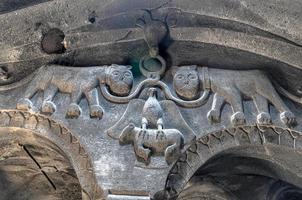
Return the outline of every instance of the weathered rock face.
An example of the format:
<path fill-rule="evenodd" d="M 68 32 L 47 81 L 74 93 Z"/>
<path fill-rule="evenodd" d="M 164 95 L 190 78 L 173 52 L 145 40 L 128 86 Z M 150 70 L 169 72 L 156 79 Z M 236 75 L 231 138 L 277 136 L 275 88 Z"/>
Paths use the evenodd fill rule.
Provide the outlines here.
<path fill-rule="evenodd" d="M 196 199 L 266 199 L 271 200 L 302 199 L 302 120 L 301 116 L 302 92 L 302 5 L 300 1 L 211 0 L 191 1 L 111 0 L 105 1 L 89 0 L 15 1 L 0 2 L 0 179 L 1 199 L 136 199 L 179 199 L 183 200 Z"/>
<path fill-rule="evenodd" d="M 1 199 L 10 199 L 14 200 L 23 199 L 67 199 L 71 200 L 78 199 L 82 199 L 81 188 L 74 170 L 65 154 L 56 146 L 50 142 L 33 134 L 32 132 L 18 129 L 1 128 L 1 192 Z"/>

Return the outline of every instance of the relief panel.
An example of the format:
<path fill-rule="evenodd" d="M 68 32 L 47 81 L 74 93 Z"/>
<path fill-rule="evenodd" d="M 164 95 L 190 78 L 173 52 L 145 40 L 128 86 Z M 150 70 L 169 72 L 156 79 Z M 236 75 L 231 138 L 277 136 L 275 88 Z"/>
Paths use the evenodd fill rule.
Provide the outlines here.
<path fill-rule="evenodd" d="M 17 102 L 17 109 L 26 110 L 37 110 L 30 99 L 40 90 L 44 94 L 41 112 L 45 114 L 53 114 L 56 110 L 56 105 L 53 100 L 57 93 L 66 93 L 70 95 L 70 103 L 66 111 L 66 118 L 78 118 L 82 111 L 79 104 L 83 97 L 87 99 L 91 118 L 102 119 L 104 110 L 99 101 L 99 95 L 103 95 L 106 100 L 114 104 L 128 104 L 128 108 L 118 121 L 105 132 L 111 137 L 118 140 L 122 144 L 132 144 L 138 161 L 150 165 L 151 157 L 163 156 L 168 165 L 177 160 L 185 147 L 198 135 L 189 126 L 179 110 L 180 107 L 189 109 L 200 107 L 207 103 L 209 96 L 213 94 L 213 101 L 211 107 L 206 116 L 211 123 L 219 123 L 221 119 L 221 114 L 224 104 L 229 104 L 232 109 L 230 120 L 232 126 L 240 126 L 246 123 L 243 105 L 243 101 L 250 100 L 254 102 L 257 112 L 255 121 L 260 125 L 272 124 L 269 108 L 269 102 L 280 112 L 280 119 L 286 126 L 294 126 L 296 121 L 294 115 L 287 107 L 279 96 L 266 74 L 259 70 L 231 70 L 202 67 L 193 65 L 189 66 L 174 66 L 169 71 L 172 78 L 170 83 L 166 83 L 161 80 L 166 70 L 166 63 L 160 55 L 147 59 L 160 59 L 160 68 L 156 71 L 149 71 L 141 61 L 139 66 L 143 79 L 133 87 L 133 76 L 131 70 L 132 66 L 117 65 L 83 68 L 73 68 L 54 66 L 46 66 L 40 69 L 25 92 L 24 97 Z M 195 113 L 202 116 L 202 113 Z"/>
<path fill-rule="evenodd" d="M 71 118 L 77 118 L 82 113 L 79 103 L 81 99 L 86 98 L 88 102 L 90 111 L 90 116 L 93 118 L 102 118 L 104 110 L 99 103 L 98 91 L 96 89 L 100 84 L 104 84 L 108 86 L 111 92 L 119 96 L 125 96 L 130 92 L 133 82 L 133 77 L 130 66 L 116 65 L 87 68 L 77 68 L 53 66 L 46 66 L 40 69 L 30 85 L 26 90 L 23 98 L 18 101 L 17 109 L 24 110 L 29 110 L 34 108 L 31 98 L 39 91 L 43 91 L 44 95 L 41 111 L 42 113 L 51 114 L 56 111 L 56 106 L 53 100 L 55 96 L 58 92 L 70 94 L 70 103 L 66 112 L 66 117 Z"/>

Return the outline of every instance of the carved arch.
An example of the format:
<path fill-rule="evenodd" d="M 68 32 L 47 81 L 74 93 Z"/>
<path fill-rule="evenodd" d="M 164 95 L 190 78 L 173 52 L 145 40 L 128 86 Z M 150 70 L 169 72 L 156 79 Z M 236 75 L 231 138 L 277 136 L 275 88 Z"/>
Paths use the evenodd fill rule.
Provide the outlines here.
<path fill-rule="evenodd" d="M 302 152 L 302 135 L 300 132 L 287 128 L 272 126 L 267 126 L 247 125 L 244 126 L 229 128 L 210 133 L 198 139 L 192 143 L 173 166 L 168 175 L 165 188 L 169 197 L 175 197 L 182 191 L 187 183 L 194 175 L 197 170 L 210 159 L 222 152 L 229 150 L 233 148 L 247 145 L 251 146 L 271 144 L 288 148 L 295 151 Z"/>
<path fill-rule="evenodd" d="M 0 130 L 2 128 L 15 130 L 18 129 L 29 131 L 48 140 L 52 142 L 60 148 L 66 155 L 75 171 L 76 174 L 83 192 L 83 198 L 86 200 L 102 199 L 103 195 L 102 189 L 98 186 L 93 170 L 92 163 L 86 151 L 80 143 L 78 139 L 63 125 L 56 121 L 45 116 L 34 113 L 21 111 L 17 110 L 0 110 Z"/>

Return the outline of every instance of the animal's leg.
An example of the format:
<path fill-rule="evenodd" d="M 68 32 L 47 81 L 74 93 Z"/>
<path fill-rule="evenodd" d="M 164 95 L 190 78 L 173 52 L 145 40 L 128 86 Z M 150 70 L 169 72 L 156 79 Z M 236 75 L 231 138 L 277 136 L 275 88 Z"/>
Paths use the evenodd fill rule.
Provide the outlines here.
<path fill-rule="evenodd" d="M 146 162 L 148 162 L 151 151 L 150 149 L 146 148 L 141 144 L 137 145 L 139 144 L 137 144 L 138 142 L 139 141 L 135 142 L 134 147 L 135 152 L 137 156 L 141 158 Z"/>
<path fill-rule="evenodd" d="M 158 131 L 159 130 L 163 130 L 163 122 L 162 118 L 159 118 L 157 122 Z"/>
<path fill-rule="evenodd" d="M 180 153 L 180 146 L 175 143 L 175 144 L 172 145 L 167 147 L 165 151 L 165 158 L 168 165 L 169 163 L 169 165 L 179 157 Z"/>
<path fill-rule="evenodd" d="M 103 115 L 103 108 L 99 105 L 98 92 L 96 88 L 95 88 L 90 91 L 86 93 L 85 94 L 89 105 L 90 111 L 90 116 L 93 118 L 97 118 L 101 119 Z"/>
<path fill-rule="evenodd" d="M 58 90 L 58 89 L 55 85 L 51 84 L 44 92 L 44 99 L 42 105 L 42 112 L 51 114 L 55 112 L 56 108 L 56 106 L 52 101 Z"/>
<path fill-rule="evenodd" d="M 159 118 L 157 122 L 157 126 L 158 130 L 157 131 L 156 139 L 161 139 L 161 140 L 165 138 L 166 138 L 163 128 L 163 122 L 162 118 Z"/>
<path fill-rule="evenodd" d="M 24 98 L 30 99 L 38 92 L 39 88 L 37 88 L 36 84 L 31 84 L 26 90 L 24 96 Z"/>
<path fill-rule="evenodd" d="M 146 118 L 144 117 L 143 116 L 142 120 L 141 124 L 142 122 L 142 127 L 143 131 L 146 131 L 148 124 L 148 122 Z"/>
<path fill-rule="evenodd" d="M 256 108 L 258 112 L 257 119 L 257 123 L 262 124 L 270 124 L 271 122 L 271 117 L 269 113 L 268 107 L 268 103 L 267 99 L 262 96 L 258 94 L 256 94 L 253 98 Z"/>
<path fill-rule="evenodd" d="M 232 107 L 233 111 L 233 115 L 231 117 L 231 121 L 233 124 L 234 125 L 241 125 L 245 123 L 245 116 L 243 112 L 242 98 L 240 93 L 237 89 L 233 88 L 231 89 L 233 90 L 229 90 L 229 95 L 227 98 L 228 103 L 230 103 Z"/>
<path fill-rule="evenodd" d="M 36 84 L 31 84 L 27 89 L 25 92 L 24 98 L 19 99 L 17 103 L 17 109 L 22 110 L 29 110 L 33 108 L 33 104 L 31 100 L 30 99 L 37 93 L 38 89 L 36 86 Z"/>
<path fill-rule="evenodd" d="M 122 144 L 126 144 L 128 142 L 132 142 L 134 140 L 133 137 L 130 136 L 133 136 L 134 131 L 135 127 L 133 123 L 130 123 L 129 125 L 124 128 L 120 136 L 119 137 L 119 142 Z"/>
<path fill-rule="evenodd" d="M 263 86 L 265 85 L 260 85 L 263 87 L 257 87 L 262 89 L 256 92 L 258 92 L 270 101 L 280 113 L 280 118 L 283 123 L 287 125 L 291 125 L 295 124 L 296 120 L 295 116 L 284 103 L 280 97 L 277 93 L 273 86 L 272 86 L 270 82 L 268 83 L 270 84 Z"/>
<path fill-rule="evenodd" d="M 215 92 L 213 99 L 212 107 L 210 111 L 207 113 L 207 117 L 209 121 L 214 122 L 220 122 L 221 109 L 225 101 L 223 97 L 220 96 L 216 93 Z"/>
<path fill-rule="evenodd" d="M 77 118 L 79 117 L 81 113 L 81 109 L 78 104 L 79 104 L 80 101 L 83 95 L 82 91 L 80 90 L 78 91 L 77 91 L 71 94 L 71 102 L 67 110 L 66 116 L 69 118 Z"/>

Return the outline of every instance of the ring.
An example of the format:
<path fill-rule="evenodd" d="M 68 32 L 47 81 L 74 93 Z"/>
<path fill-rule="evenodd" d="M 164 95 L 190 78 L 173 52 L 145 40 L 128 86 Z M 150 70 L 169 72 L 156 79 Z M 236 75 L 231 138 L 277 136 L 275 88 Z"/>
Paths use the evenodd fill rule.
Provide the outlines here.
<path fill-rule="evenodd" d="M 156 57 L 152 57 L 148 55 L 146 56 L 145 56 L 140 60 L 139 67 L 140 71 L 145 77 L 150 78 L 154 78 L 152 79 L 159 78 L 164 74 L 164 73 L 166 69 L 166 63 L 164 59 L 159 55 L 155 56 Z M 160 69 L 155 71 L 148 69 L 146 63 L 148 62 L 152 62 L 160 64 Z M 158 67 L 154 65 L 155 66 L 148 66 L 151 67 Z"/>

